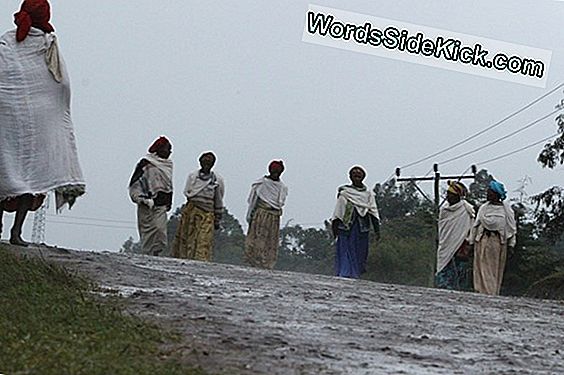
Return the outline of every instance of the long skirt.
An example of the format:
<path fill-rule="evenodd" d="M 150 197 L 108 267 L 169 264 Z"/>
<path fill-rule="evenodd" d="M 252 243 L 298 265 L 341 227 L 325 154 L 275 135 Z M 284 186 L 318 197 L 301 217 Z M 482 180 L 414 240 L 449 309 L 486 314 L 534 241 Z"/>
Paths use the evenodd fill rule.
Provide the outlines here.
<path fill-rule="evenodd" d="M 278 253 L 280 229 L 280 216 L 277 211 L 269 210 L 263 208 L 257 207 L 254 212 L 252 220 L 250 224 L 245 243 L 245 260 L 250 266 L 267 269 L 272 269 L 275 265 Z"/>
<path fill-rule="evenodd" d="M 181 217 L 174 240 L 172 251 L 172 256 L 178 258 L 190 259 L 204 261 L 212 261 L 213 252 L 214 218 L 214 213 L 205 211 L 197 207 L 192 202 L 188 202 L 182 211 Z"/>
<path fill-rule="evenodd" d="M 369 238 L 369 232 L 360 232 L 360 224 L 356 219 L 349 231 L 339 231 L 336 247 L 335 270 L 337 276 L 351 278 L 359 278 L 362 273 L 366 272 L 366 266 L 368 254 Z"/>
<path fill-rule="evenodd" d="M 453 257 L 449 263 L 436 275 L 436 284 L 438 288 L 453 290 L 471 290 L 471 272 L 470 261 Z"/>
<path fill-rule="evenodd" d="M 474 267 L 473 272 L 474 288 L 476 292 L 492 295 L 498 295 L 500 292 L 506 261 L 507 249 L 507 244 L 501 244 L 500 235 L 496 233 L 488 235 L 484 233 L 480 240 L 475 243 L 474 256 Z"/>
<path fill-rule="evenodd" d="M 30 211 L 35 211 L 40 208 L 43 204 L 47 194 L 24 194 L 19 196 L 11 198 L 8 198 L 0 202 L 0 210 L 8 212 L 13 212 L 17 211 L 21 204 L 21 200 L 24 198 L 31 198 L 31 204 Z"/>
<path fill-rule="evenodd" d="M 143 204 L 139 204 L 137 212 L 138 226 L 138 230 L 142 245 L 142 254 L 157 256 L 167 248 L 167 221 L 166 206 L 159 206 L 150 208 Z"/>

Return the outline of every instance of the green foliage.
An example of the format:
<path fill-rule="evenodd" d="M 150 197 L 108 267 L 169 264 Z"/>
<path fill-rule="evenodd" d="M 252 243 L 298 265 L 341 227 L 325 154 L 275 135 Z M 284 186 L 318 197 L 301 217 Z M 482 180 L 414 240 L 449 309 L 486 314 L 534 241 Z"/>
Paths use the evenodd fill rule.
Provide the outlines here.
<path fill-rule="evenodd" d="M 492 175 L 488 173 L 487 169 L 482 169 L 476 173 L 475 180 L 470 184 L 468 194 L 466 200 L 470 203 L 476 208 L 484 202 L 486 201 L 486 192 L 489 186 L 490 182 L 494 179 Z"/>
<path fill-rule="evenodd" d="M 533 284 L 529 289 L 525 295 L 529 297 L 547 299 L 564 300 L 564 271 L 555 273 L 540 280 Z"/>
<path fill-rule="evenodd" d="M 0 366 L 0 373 L 13 374 L 86 374 L 90 375 L 103 374 L 199 374 L 203 372 L 187 369 L 178 360 L 160 349 L 161 344 L 175 340 L 171 334 L 163 332 L 157 327 L 123 314 L 116 303 L 100 303 L 93 293 L 93 286 L 86 281 L 71 274 L 62 267 L 52 265 L 37 259 L 19 258 L 0 247 Z"/>
<path fill-rule="evenodd" d="M 120 247 L 120 252 L 123 253 L 133 253 L 140 254 L 142 251 L 141 247 L 141 243 L 139 242 L 134 241 L 133 237 L 130 236 L 122 245 L 121 249 Z"/>
<path fill-rule="evenodd" d="M 381 229 L 381 240 L 377 243 L 371 242 L 367 271 L 363 278 L 379 282 L 433 287 L 436 248 L 434 240 L 434 218 L 429 212 L 422 210 L 412 216 L 390 220 Z"/>
<path fill-rule="evenodd" d="M 213 256 L 214 262 L 241 265 L 243 264 L 243 257 L 245 242 L 245 237 L 241 225 L 235 217 L 225 209 L 221 222 L 221 228 L 215 232 Z"/>
<path fill-rule="evenodd" d="M 374 191 L 378 205 L 379 213 L 383 221 L 391 220 L 397 218 L 402 218 L 414 214 L 417 209 L 421 206 L 421 199 L 419 198 L 417 189 L 415 183 L 411 182 L 397 185 L 392 179 L 382 184 L 375 184 Z"/>
<path fill-rule="evenodd" d="M 281 270 L 287 270 L 310 273 L 330 275 L 334 274 L 334 240 L 330 237 L 329 232 L 323 229 L 313 228 L 305 229 L 298 225 L 294 226 L 286 226 L 281 229 L 281 239 L 278 260 L 275 268 Z"/>
<path fill-rule="evenodd" d="M 535 210 L 535 217 L 539 225 L 539 228 L 553 244 L 564 239 L 564 190 L 560 186 L 555 186 L 531 198 L 536 205 Z M 553 169 L 559 165 L 564 164 L 564 114 L 560 114 L 556 119 L 559 136 L 552 141 L 546 144 L 537 159 L 542 166 L 548 168 Z"/>
<path fill-rule="evenodd" d="M 543 237 L 539 237 L 535 234 L 538 232 L 536 223 L 526 219 L 526 207 L 513 205 L 516 213 L 518 226 L 517 239 L 517 243 L 514 249 L 509 249 L 501 294 L 519 296 L 524 295 L 531 286 L 536 282 L 558 271 L 559 269 L 559 258 L 550 245 Z"/>
<path fill-rule="evenodd" d="M 561 187 L 555 186 L 531 198 L 535 205 L 535 218 L 539 227 L 539 229 L 553 244 L 560 240 L 564 240 L 564 189 Z"/>
<path fill-rule="evenodd" d="M 559 165 L 564 164 L 564 114 L 560 114 L 556 119 L 559 136 L 552 141 L 547 143 L 544 147 L 537 159 L 540 164 L 544 167 L 548 168 L 553 169 Z"/>

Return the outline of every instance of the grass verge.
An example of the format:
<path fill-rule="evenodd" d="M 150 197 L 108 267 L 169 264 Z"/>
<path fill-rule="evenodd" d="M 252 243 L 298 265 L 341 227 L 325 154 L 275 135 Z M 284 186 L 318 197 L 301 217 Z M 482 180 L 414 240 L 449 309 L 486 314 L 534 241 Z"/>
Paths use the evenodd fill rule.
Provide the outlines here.
<path fill-rule="evenodd" d="M 161 344 L 178 340 L 173 334 L 164 332 L 157 327 L 122 312 L 115 301 L 101 299 L 91 292 L 94 287 L 86 280 L 70 273 L 62 267 L 47 263 L 37 258 L 18 257 L 0 246 L 0 374 L 86 374 L 91 375 L 106 374 L 188 374 L 195 375 L 204 374 L 201 370 L 188 368 L 175 357 L 163 352 L 160 348 Z"/>

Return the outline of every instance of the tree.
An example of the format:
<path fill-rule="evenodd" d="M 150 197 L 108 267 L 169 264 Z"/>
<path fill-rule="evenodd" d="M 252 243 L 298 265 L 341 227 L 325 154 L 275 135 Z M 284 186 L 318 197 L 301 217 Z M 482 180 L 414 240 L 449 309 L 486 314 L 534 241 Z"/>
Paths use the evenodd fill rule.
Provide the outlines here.
<path fill-rule="evenodd" d="M 226 208 L 222 217 L 220 224 L 220 229 L 215 232 L 214 243 L 213 258 L 214 262 L 240 265 L 243 264 L 243 257 L 245 245 L 245 235 L 239 222 Z"/>
<path fill-rule="evenodd" d="M 432 211 L 419 209 L 412 215 L 395 218 L 386 222 L 381 228 L 381 241 L 371 243 L 367 269 L 368 271 L 364 278 L 378 282 L 425 286 L 429 287 L 433 286 L 434 276 L 436 247 L 434 242 L 435 220 Z"/>
<path fill-rule="evenodd" d="M 553 186 L 544 192 L 532 197 L 532 201 L 536 204 L 535 211 L 535 217 L 540 229 L 553 244 L 563 239 L 564 229 L 564 189 L 559 186 Z M 560 114 L 556 119 L 559 137 L 546 144 L 536 160 L 545 168 L 553 169 L 559 165 L 564 164 L 564 114 Z M 557 107 L 564 108 L 562 103 Z"/>
<path fill-rule="evenodd" d="M 140 242 L 135 242 L 133 238 L 133 237 L 130 236 L 122 245 L 120 249 L 120 253 L 137 253 L 137 254 L 141 253 L 141 246 Z"/>
<path fill-rule="evenodd" d="M 325 229 L 313 228 L 309 228 L 305 229 L 299 225 L 292 226 L 287 225 L 281 229 L 280 238 L 280 244 L 278 260 L 275 268 L 281 270 L 287 270 L 310 273 L 330 275 L 334 274 L 334 241 Z"/>
<path fill-rule="evenodd" d="M 503 280 L 501 294 L 520 296 L 525 294 L 534 283 L 553 274 L 559 270 L 558 261 L 558 257 L 544 237 L 539 237 L 536 221 L 530 219 L 529 213 L 532 209 L 521 203 L 517 203 L 512 206 L 515 212 L 517 225 L 518 229 L 517 234 L 517 242 L 515 248 L 509 248 L 508 251 L 506 267 Z"/>
<path fill-rule="evenodd" d="M 470 184 L 468 194 L 466 200 L 470 203 L 476 208 L 483 203 L 486 199 L 486 192 L 488 188 L 491 181 L 495 179 L 493 177 L 486 169 L 482 169 L 476 173 L 475 180 Z"/>
<path fill-rule="evenodd" d="M 382 184 L 375 184 L 374 191 L 378 205 L 380 216 L 383 221 L 390 220 L 396 218 L 402 218 L 414 214 L 417 209 L 421 207 L 421 199 L 414 182 L 410 182 L 403 184 L 396 184 L 394 180 L 390 180 Z"/>

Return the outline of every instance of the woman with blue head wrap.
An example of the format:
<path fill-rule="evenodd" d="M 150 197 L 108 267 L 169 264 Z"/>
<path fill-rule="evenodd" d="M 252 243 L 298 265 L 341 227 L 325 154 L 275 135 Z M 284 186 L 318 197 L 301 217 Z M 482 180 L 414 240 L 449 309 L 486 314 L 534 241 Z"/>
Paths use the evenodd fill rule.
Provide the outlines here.
<path fill-rule="evenodd" d="M 474 288 L 477 292 L 492 295 L 498 295 L 500 291 L 506 262 L 507 247 L 514 247 L 516 243 L 516 225 L 514 212 L 508 203 L 503 202 L 507 197 L 507 191 L 501 182 L 493 180 L 489 185 L 487 192 L 487 201 L 479 209 L 472 230 L 470 241 L 475 243 L 474 254 L 474 268 L 473 272 Z"/>
<path fill-rule="evenodd" d="M 502 183 L 495 180 L 492 180 L 489 185 L 489 190 L 490 190 L 497 195 L 499 199 L 497 200 L 502 201 L 506 200 L 507 195 L 507 191 L 506 191 L 504 186 Z M 487 201 L 490 201 L 489 197 Z"/>

